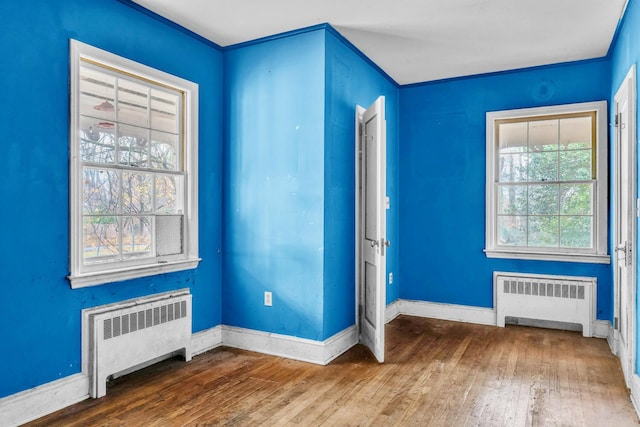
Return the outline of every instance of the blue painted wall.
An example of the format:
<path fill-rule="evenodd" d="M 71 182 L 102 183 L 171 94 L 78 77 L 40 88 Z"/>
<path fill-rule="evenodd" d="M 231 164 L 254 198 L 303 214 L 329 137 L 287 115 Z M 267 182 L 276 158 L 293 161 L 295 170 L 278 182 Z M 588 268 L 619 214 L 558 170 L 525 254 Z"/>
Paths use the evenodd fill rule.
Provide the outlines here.
<path fill-rule="evenodd" d="M 2 82 L 0 86 L 3 101 L 0 105 L 4 136 L 0 168 L 4 175 L 0 185 L 2 229 L 2 244 L 0 248 L 0 311 L 3 320 L 0 324 L 0 398 L 81 371 L 81 309 L 153 293 L 189 287 L 193 295 L 193 331 L 200 331 L 221 323 L 221 238 L 222 54 L 218 50 L 115 0 L 34 0 L 27 2 L 0 2 L 0 46 Z M 68 170 L 69 164 L 69 38 L 73 38 L 198 83 L 200 92 L 199 201 L 201 266 L 196 270 L 71 291 L 66 277 L 69 272 Z"/>
<path fill-rule="evenodd" d="M 602 265 L 487 259 L 484 254 L 485 115 L 486 111 L 610 99 L 631 64 L 640 58 L 638 0 L 631 1 L 610 60 L 589 61 L 397 88 L 378 68 L 360 55 L 332 29 L 324 27 L 227 49 L 223 55 L 219 49 L 117 0 L 37 0 L 0 5 L 3 102 L 0 109 L 5 125 L 5 155 L 0 157 L 0 169 L 6 174 L 0 186 L 3 243 L 0 247 L 0 311 L 9 322 L 0 322 L 0 336 L 5 350 L 0 355 L 0 398 L 80 371 L 80 311 L 84 308 L 189 286 L 193 294 L 194 332 L 224 324 L 319 340 L 325 339 L 354 323 L 354 107 L 370 105 L 380 94 L 386 97 L 387 141 L 387 192 L 392 202 L 387 214 L 387 237 L 392 243 L 387 259 L 387 270 L 394 273 L 394 283 L 387 286 L 387 302 L 400 298 L 486 307 L 493 306 L 492 275 L 493 270 L 598 276 L 598 319 L 612 319 L 611 267 Z M 69 38 L 74 38 L 200 84 L 199 204 L 201 265 L 195 270 L 76 290 L 68 285 L 68 70 Z M 273 291 L 273 308 L 263 305 L 263 291 Z"/>
<path fill-rule="evenodd" d="M 497 259 L 488 259 L 483 252 L 485 245 L 485 113 L 491 111 L 610 99 L 610 64 L 608 60 L 597 60 L 449 80 L 401 88 L 400 93 L 400 263 L 401 281 L 400 298 L 483 307 L 493 307 L 492 271 L 505 271 L 593 276 L 598 277 L 598 295 L 597 318 L 612 320 L 611 269 L 609 265 Z"/>
<path fill-rule="evenodd" d="M 352 45 L 330 28 L 326 33 L 325 181 L 325 260 L 324 265 L 325 283 L 324 308 L 325 336 L 330 336 L 354 324 L 355 314 L 355 159 L 355 108 L 357 104 L 367 108 L 381 95 L 385 95 L 387 130 L 387 192 L 391 201 L 390 208 L 387 212 L 387 239 L 393 243 L 387 253 L 387 272 L 397 271 L 398 255 L 398 178 L 398 89 L 394 82 L 352 49 Z M 391 302 L 399 297 L 399 280 L 387 286 L 387 301 Z"/>
<path fill-rule="evenodd" d="M 615 106 L 614 99 L 615 95 L 632 65 L 636 64 L 636 123 L 640 125 L 640 116 L 638 116 L 638 101 L 640 98 L 638 95 L 638 64 L 640 60 L 640 39 L 638 35 L 640 32 L 640 2 L 637 0 L 630 0 L 624 18 L 621 22 L 615 43 L 610 50 L 612 66 L 612 84 L 610 96 L 610 107 L 611 115 L 615 114 L 614 110 Z M 637 311 L 636 316 L 636 332 L 640 331 L 640 301 L 636 291 L 636 307 Z M 636 354 L 640 354 L 640 341 L 636 335 Z M 636 372 L 640 372 L 640 358 L 636 357 Z M 639 263 L 640 259 L 636 250 L 636 266 L 640 265 Z M 613 136 L 611 136 L 611 152 L 613 156 Z M 640 272 L 636 271 L 636 280 L 640 279 Z M 636 171 L 637 177 L 640 177 L 639 169 L 636 165 Z M 636 242 L 635 247 L 639 248 L 640 238 Z M 640 231 L 640 223 L 637 222 L 636 229 Z M 640 134 L 636 127 L 636 139 Z M 635 289 L 640 289 L 637 281 Z M 640 189 L 640 185 L 636 184 L 636 189 Z"/>
<path fill-rule="evenodd" d="M 225 122 L 229 124 L 225 136 L 225 226 L 224 259 L 223 322 L 229 325 L 323 341 L 355 323 L 355 104 L 369 106 L 380 94 L 387 97 L 389 189 L 395 199 L 397 194 L 398 90 L 380 71 L 344 44 L 344 40 L 331 29 L 322 26 L 237 46 L 225 50 Z M 265 306 L 263 300 L 264 291 L 273 291 L 273 307 Z M 389 227 L 392 240 L 398 235 L 391 216 Z M 397 263 L 397 250 L 388 258 L 392 269 Z M 397 298 L 397 292 L 389 292 L 392 298 Z"/>
<path fill-rule="evenodd" d="M 324 172 L 324 31 L 318 30 L 236 47 L 225 51 L 225 106 L 227 129 L 225 139 L 225 172 L 226 192 L 224 200 L 224 259 L 223 322 L 229 325 L 318 340 L 323 338 Z M 264 290 L 273 292 L 273 307 L 266 307 L 263 302 Z"/>

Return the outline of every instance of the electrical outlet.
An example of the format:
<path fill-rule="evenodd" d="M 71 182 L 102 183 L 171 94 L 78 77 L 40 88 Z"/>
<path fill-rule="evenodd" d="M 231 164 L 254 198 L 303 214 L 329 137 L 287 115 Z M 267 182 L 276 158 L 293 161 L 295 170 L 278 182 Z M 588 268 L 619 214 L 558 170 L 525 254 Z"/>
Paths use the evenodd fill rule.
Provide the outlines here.
<path fill-rule="evenodd" d="M 267 306 L 272 306 L 272 292 L 268 291 L 265 291 L 264 294 L 264 305 Z"/>
<path fill-rule="evenodd" d="M 389 276 L 388 283 L 391 284 L 393 283 L 393 273 L 391 272 L 390 271 Z"/>

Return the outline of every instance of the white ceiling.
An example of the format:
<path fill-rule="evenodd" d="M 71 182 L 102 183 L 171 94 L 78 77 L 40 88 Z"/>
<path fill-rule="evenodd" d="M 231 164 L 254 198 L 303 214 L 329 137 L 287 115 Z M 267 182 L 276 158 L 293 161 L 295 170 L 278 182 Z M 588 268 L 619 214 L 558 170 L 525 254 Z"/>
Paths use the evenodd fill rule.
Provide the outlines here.
<path fill-rule="evenodd" d="M 323 23 L 329 23 L 397 82 L 405 84 L 601 57 L 606 55 L 627 0 L 324 0 L 133 0 L 139 4 L 222 46 L 226 46 Z"/>

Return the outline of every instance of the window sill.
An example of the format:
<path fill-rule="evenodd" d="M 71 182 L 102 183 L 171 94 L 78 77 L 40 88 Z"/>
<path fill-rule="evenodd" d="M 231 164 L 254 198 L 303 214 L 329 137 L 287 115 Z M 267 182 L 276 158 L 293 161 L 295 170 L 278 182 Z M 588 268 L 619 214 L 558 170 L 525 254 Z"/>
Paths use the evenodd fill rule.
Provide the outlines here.
<path fill-rule="evenodd" d="M 68 276 L 72 289 L 94 286 L 102 284 L 115 282 L 149 276 L 166 273 L 181 271 L 196 268 L 201 260 L 200 258 L 191 259 L 152 264 L 148 265 L 123 268 L 105 271 L 101 271 L 77 274 Z"/>
<path fill-rule="evenodd" d="M 605 264 L 611 264 L 611 259 L 609 255 L 582 254 L 570 253 L 562 254 L 558 253 L 540 252 L 521 252 L 502 250 L 491 250 L 485 249 L 484 251 L 487 258 L 494 258 L 517 259 L 528 260 L 551 261 L 558 261 L 582 263 Z"/>

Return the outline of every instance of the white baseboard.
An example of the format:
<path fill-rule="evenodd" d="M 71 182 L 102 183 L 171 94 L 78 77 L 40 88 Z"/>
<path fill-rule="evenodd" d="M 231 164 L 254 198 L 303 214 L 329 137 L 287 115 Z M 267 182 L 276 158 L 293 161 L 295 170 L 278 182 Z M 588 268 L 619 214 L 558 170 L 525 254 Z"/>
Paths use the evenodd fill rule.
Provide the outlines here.
<path fill-rule="evenodd" d="M 422 317 L 433 318 L 437 319 L 496 326 L 495 309 L 451 304 L 436 303 L 424 301 L 402 300 L 397 300 L 387 306 L 385 317 L 387 323 L 401 314 Z M 610 322 L 605 320 L 595 320 L 592 324 L 592 333 L 593 337 L 602 338 L 607 339 L 613 353 L 617 355 L 616 351 L 614 333 Z"/>
<path fill-rule="evenodd" d="M 17 426 L 34 420 L 86 399 L 89 397 L 89 377 L 83 374 L 75 374 L 34 388 L 5 397 L 0 400 L 0 426 Z"/>
<path fill-rule="evenodd" d="M 637 415 L 640 421 L 640 378 L 637 374 L 633 374 L 631 380 L 631 393 L 630 397 L 635 410 Z"/>
<path fill-rule="evenodd" d="M 610 322 L 606 320 L 596 320 L 592 322 L 592 337 L 607 339 L 607 341 L 610 341 L 610 337 L 613 338 L 613 330 Z M 610 347 L 612 342 L 609 342 Z"/>
<path fill-rule="evenodd" d="M 357 344 L 359 339 L 358 334 L 358 327 L 354 325 L 323 341 L 323 359 L 322 365 L 326 365 L 338 357 Z"/>
<path fill-rule="evenodd" d="M 323 365 L 327 364 L 356 344 L 358 340 L 357 327 L 354 325 L 324 341 L 317 341 L 284 335 L 276 334 L 229 326 L 222 326 L 222 341 L 224 345 L 251 351 Z"/>
<path fill-rule="evenodd" d="M 213 349 L 221 345 L 222 345 L 222 325 L 217 325 L 219 326 L 192 334 L 191 345 L 192 356 L 200 354 Z"/>
<path fill-rule="evenodd" d="M 394 319 L 401 314 L 402 314 L 400 310 L 401 308 L 401 300 L 398 299 L 391 303 L 392 304 L 387 305 L 385 312 L 385 323 L 388 323 Z"/>
<path fill-rule="evenodd" d="M 398 314 L 402 314 L 421 317 L 427 317 L 437 319 L 489 325 L 496 325 L 495 311 L 491 308 L 487 308 L 449 304 L 436 303 L 423 301 L 403 300 L 397 300 L 394 304 L 398 303 Z"/>

